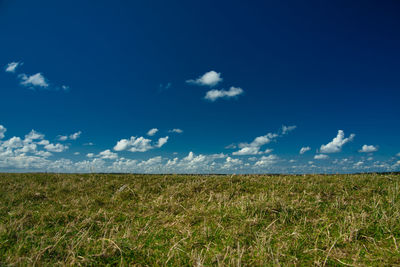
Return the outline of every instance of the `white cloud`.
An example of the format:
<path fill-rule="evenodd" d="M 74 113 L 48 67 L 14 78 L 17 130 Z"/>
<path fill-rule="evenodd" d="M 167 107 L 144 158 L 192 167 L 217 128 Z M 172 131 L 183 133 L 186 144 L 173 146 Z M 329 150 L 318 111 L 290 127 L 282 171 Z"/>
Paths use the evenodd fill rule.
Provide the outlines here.
<path fill-rule="evenodd" d="M 77 132 L 69 135 L 59 135 L 58 138 L 59 141 L 65 141 L 69 139 L 70 140 L 75 140 L 79 138 L 82 132 L 80 131 Z"/>
<path fill-rule="evenodd" d="M 302 147 L 300 150 L 299 154 L 303 154 L 308 151 L 312 149 L 308 146 L 306 147 Z"/>
<path fill-rule="evenodd" d="M 50 142 L 47 140 L 42 140 L 39 142 L 37 142 L 37 144 L 41 145 L 45 145 L 44 146 L 49 144 Z"/>
<path fill-rule="evenodd" d="M 15 136 L 3 142 L 2 143 L 2 147 L 6 148 L 7 149 L 11 149 L 18 148 L 23 146 L 23 143 L 20 137 L 15 137 Z"/>
<path fill-rule="evenodd" d="M 118 157 L 117 153 L 112 152 L 108 149 L 99 153 L 99 157 L 103 159 L 117 159 Z"/>
<path fill-rule="evenodd" d="M 244 147 L 239 150 L 232 153 L 234 155 L 255 155 L 263 153 L 259 151 L 260 149 L 260 147 L 255 147 L 247 146 L 249 147 Z"/>
<path fill-rule="evenodd" d="M 80 131 L 77 132 L 72 134 L 68 137 L 72 140 L 75 140 L 79 138 L 82 132 Z"/>
<path fill-rule="evenodd" d="M 233 142 L 232 144 L 225 146 L 225 149 L 236 149 L 237 147 Z"/>
<path fill-rule="evenodd" d="M 36 148 L 37 150 L 37 145 L 33 143 L 25 143 L 24 141 L 23 147 L 19 149 L 14 152 L 21 153 L 35 153 L 37 152 Z"/>
<path fill-rule="evenodd" d="M 228 91 L 224 90 L 218 90 L 214 89 L 207 92 L 205 97 L 204 98 L 213 102 L 217 100 L 219 98 L 230 98 L 235 97 L 242 94 L 244 92 L 242 88 L 236 87 L 230 87 L 230 88 Z"/>
<path fill-rule="evenodd" d="M 221 73 L 218 73 L 212 70 L 204 74 L 195 80 L 188 80 L 185 82 L 192 84 L 200 85 L 205 86 L 209 86 L 211 87 L 216 85 L 223 80 L 221 76 Z"/>
<path fill-rule="evenodd" d="M 153 173 L 272 173 L 284 173 L 325 172 L 330 173 L 355 171 L 398 171 L 400 164 L 399 160 L 389 156 L 386 161 L 382 160 L 376 161 L 371 158 L 363 157 L 358 160 L 351 156 L 347 159 L 338 159 L 329 164 L 314 165 L 313 161 L 307 162 L 300 159 L 296 161 L 288 159 L 281 159 L 274 155 L 264 155 L 272 150 L 261 147 L 283 136 L 283 130 L 276 134 L 272 133 L 255 138 L 253 142 L 239 144 L 239 148 L 254 149 L 256 154 L 263 154 L 259 156 L 237 158 L 223 154 L 196 154 L 191 151 L 186 155 L 180 158 L 176 156 L 169 158 L 158 156 L 140 160 L 121 157 L 109 149 L 96 154 L 90 153 L 83 159 L 76 156 L 79 152 L 64 155 L 71 158 L 54 158 L 52 151 L 59 152 L 69 148 L 60 144 L 52 144 L 45 138 L 44 134 L 32 130 L 23 139 L 15 136 L 6 140 L 0 139 L 0 171 L 39 171 L 62 172 L 130 172 Z M 142 143 L 146 143 L 145 138 L 124 139 L 129 143 L 122 145 L 123 150 L 140 149 Z M 163 145 L 168 140 L 167 136 L 150 141 L 149 146 L 153 149 Z M 324 153 L 319 153 L 314 157 L 316 162 L 329 156 Z M 136 147 L 131 146 L 137 141 Z"/>
<path fill-rule="evenodd" d="M 150 129 L 147 133 L 148 136 L 154 136 L 158 131 L 158 129 L 157 128 L 154 128 Z"/>
<path fill-rule="evenodd" d="M 25 86 L 31 87 L 32 86 L 37 86 L 47 88 L 49 85 L 46 80 L 44 76 L 40 73 L 36 73 L 36 74 L 29 76 L 25 75 L 27 74 L 22 74 L 18 76 L 21 78 L 21 84 Z"/>
<path fill-rule="evenodd" d="M 276 155 L 270 155 L 268 156 L 263 156 L 253 165 L 258 166 L 269 166 L 275 164 L 277 162 L 278 158 Z"/>
<path fill-rule="evenodd" d="M 351 134 L 348 138 L 344 138 L 344 132 L 341 130 L 339 130 L 337 136 L 329 143 L 325 145 L 321 145 L 320 152 L 323 153 L 336 153 L 341 151 L 343 145 L 353 140 L 355 136 L 355 134 Z"/>
<path fill-rule="evenodd" d="M 400 157 L 400 152 L 395 155 L 399 157 Z"/>
<path fill-rule="evenodd" d="M 354 164 L 355 167 L 359 167 L 363 165 L 365 163 L 362 161 L 360 161 Z"/>
<path fill-rule="evenodd" d="M 131 136 L 130 144 L 131 148 L 130 146 L 129 151 L 134 152 L 145 152 L 151 149 L 152 149 L 151 142 L 151 140 L 143 137 L 136 138 L 134 137 L 132 138 Z"/>
<path fill-rule="evenodd" d="M 38 132 L 34 131 L 36 130 L 31 130 L 31 132 L 27 135 L 25 135 L 25 140 L 29 140 L 30 141 L 39 139 L 40 140 L 44 138 L 44 134 L 42 134 Z"/>
<path fill-rule="evenodd" d="M 51 153 L 47 151 L 37 151 L 35 154 L 42 157 L 46 158 L 52 156 L 52 153 Z"/>
<path fill-rule="evenodd" d="M 116 151 L 122 151 L 127 149 L 130 144 L 130 141 L 127 139 L 121 139 L 121 140 L 117 142 L 117 143 L 114 147 L 113 149 Z"/>
<path fill-rule="evenodd" d="M 66 85 L 63 85 L 61 86 L 62 90 L 67 91 L 71 88 L 70 87 Z"/>
<path fill-rule="evenodd" d="M 80 152 L 75 152 L 72 154 L 76 155 L 80 155 Z"/>
<path fill-rule="evenodd" d="M 282 125 L 282 134 L 284 135 L 290 132 L 291 131 L 292 131 L 298 127 L 294 125 L 292 126 L 288 126 Z"/>
<path fill-rule="evenodd" d="M 279 136 L 276 134 L 271 133 L 265 134 L 267 135 L 257 137 L 250 143 L 241 143 L 237 146 L 241 149 L 232 153 L 234 155 L 252 155 L 260 154 L 264 153 L 260 151 L 261 146 L 262 146 L 269 143 L 273 140 L 277 138 Z"/>
<path fill-rule="evenodd" d="M 327 159 L 330 157 L 328 155 L 322 154 L 317 154 L 319 155 L 315 155 L 314 158 L 315 159 Z"/>
<path fill-rule="evenodd" d="M 5 132 L 8 130 L 2 125 L 0 125 L 0 139 L 4 138 L 5 136 Z"/>
<path fill-rule="evenodd" d="M 53 152 L 62 152 L 68 149 L 68 146 L 66 146 L 58 143 L 56 144 L 49 144 L 43 147 L 47 150 Z"/>
<path fill-rule="evenodd" d="M 68 138 L 68 136 L 59 136 L 58 139 L 60 141 L 66 141 Z"/>
<path fill-rule="evenodd" d="M 180 133 L 178 134 L 183 133 L 183 132 L 184 131 L 178 128 L 175 128 L 170 130 L 167 132 L 176 133 Z"/>
<path fill-rule="evenodd" d="M 113 149 L 116 151 L 119 151 L 128 150 L 132 152 L 145 152 L 149 150 L 157 147 L 158 148 L 162 146 L 167 142 L 168 138 L 168 136 L 159 139 L 157 144 L 153 145 L 152 144 L 152 140 L 142 137 L 137 137 L 133 136 L 129 139 L 121 139 L 121 140 L 117 142 Z"/>
<path fill-rule="evenodd" d="M 159 148 L 161 147 L 165 144 L 166 144 L 169 138 L 167 135 L 166 137 L 160 138 L 159 139 L 157 145 L 155 146 Z"/>
<path fill-rule="evenodd" d="M 23 65 L 23 63 L 17 62 L 10 62 L 12 63 L 8 63 L 5 69 L 6 72 L 9 72 L 14 73 L 18 66 Z"/>
<path fill-rule="evenodd" d="M 368 153 L 375 152 L 379 149 L 378 148 L 372 145 L 363 145 L 361 150 L 358 151 L 362 153 Z"/>

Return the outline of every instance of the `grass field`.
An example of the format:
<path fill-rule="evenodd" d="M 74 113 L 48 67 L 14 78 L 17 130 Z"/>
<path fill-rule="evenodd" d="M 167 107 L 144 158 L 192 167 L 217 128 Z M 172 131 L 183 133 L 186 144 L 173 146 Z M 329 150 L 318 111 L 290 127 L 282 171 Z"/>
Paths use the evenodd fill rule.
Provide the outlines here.
<path fill-rule="evenodd" d="M 86 265 L 193 266 L 210 265 L 233 266 L 282 265 L 360 266 L 369 265 L 400 265 L 400 174 L 386 174 L 277 176 L 254 176 L 137 175 L 85 174 L 0 174 L 0 265 Z"/>

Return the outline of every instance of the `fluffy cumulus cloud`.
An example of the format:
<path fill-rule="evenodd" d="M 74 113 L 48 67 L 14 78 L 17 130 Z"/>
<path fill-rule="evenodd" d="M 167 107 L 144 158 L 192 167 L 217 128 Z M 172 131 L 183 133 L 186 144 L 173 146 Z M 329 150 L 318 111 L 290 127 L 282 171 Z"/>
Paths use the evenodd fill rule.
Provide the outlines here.
<path fill-rule="evenodd" d="M 308 146 L 306 147 L 302 147 L 299 152 L 299 154 L 303 154 L 312 149 Z"/>
<path fill-rule="evenodd" d="M 45 135 L 34 130 L 32 130 L 23 138 L 15 136 L 5 140 L 0 140 L 0 170 L 29 170 L 50 171 L 51 166 L 60 165 L 60 161 L 48 159 L 52 156 L 52 152 L 64 152 L 68 147 L 58 144 L 53 144 L 45 139 Z"/>
<path fill-rule="evenodd" d="M 23 74 L 19 75 L 19 76 L 21 80 L 21 84 L 28 87 L 38 87 L 47 88 L 49 85 L 47 81 L 44 76 L 40 73 L 36 73 L 36 74 L 28 76 L 25 74 Z"/>
<path fill-rule="evenodd" d="M 103 159 L 117 159 L 118 157 L 117 153 L 115 153 L 111 151 L 108 148 L 107 150 L 100 152 L 98 156 L 99 157 Z"/>
<path fill-rule="evenodd" d="M 212 71 L 207 72 L 198 78 L 194 80 L 192 79 L 186 81 L 187 83 L 199 85 L 204 86 L 208 86 L 212 87 L 216 85 L 222 81 L 221 73 L 218 73 L 212 70 Z"/>
<path fill-rule="evenodd" d="M 0 139 L 4 138 L 5 136 L 5 132 L 8 130 L 2 125 L 0 125 Z"/>
<path fill-rule="evenodd" d="M 378 148 L 372 145 L 363 145 L 361 149 L 360 151 L 359 149 L 359 152 L 364 153 L 370 153 L 375 152 L 379 149 Z"/>
<path fill-rule="evenodd" d="M 12 63 L 8 63 L 5 69 L 6 72 L 9 72 L 14 73 L 19 66 L 23 64 L 24 63 L 18 62 L 10 62 Z"/>
<path fill-rule="evenodd" d="M 175 128 L 170 130 L 167 132 L 174 133 L 180 133 L 178 134 L 183 133 L 183 132 L 184 131 L 178 128 Z"/>
<path fill-rule="evenodd" d="M 278 160 L 278 157 L 275 155 L 271 155 L 267 156 L 263 156 L 256 162 L 255 162 L 254 166 L 259 166 L 263 167 L 268 166 L 275 164 Z"/>
<path fill-rule="evenodd" d="M 44 146 L 45 149 L 51 152 L 58 152 L 56 153 L 62 152 L 68 149 L 68 146 L 66 146 L 58 143 L 56 144 L 49 144 Z"/>
<path fill-rule="evenodd" d="M 269 133 L 263 136 L 256 137 L 251 143 L 241 143 L 237 146 L 241 149 L 232 153 L 234 155 L 252 155 L 263 154 L 272 152 L 272 150 L 268 149 L 264 151 L 261 150 L 261 147 L 271 142 L 271 141 L 275 141 L 278 137 L 281 137 L 296 128 L 296 126 L 284 126 L 283 124 L 282 129 L 282 134 L 273 133 Z M 227 146 L 230 148 L 234 148 L 235 146 L 234 144 Z"/>
<path fill-rule="evenodd" d="M 157 128 L 154 128 L 150 129 L 147 133 L 148 136 L 154 136 L 158 131 L 158 129 Z"/>
<path fill-rule="evenodd" d="M 322 154 L 318 154 L 314 156 L 314 159 L 319 159 L 319 160 L 323 159 L 327 159 L 330 157 L 328 155 Z"/>
<path fill-rule="evenodd" d="M 58 143 L 52 143 L 41 133 L 34 130 L 21 137 L 15 136 L 5 139 L 0 139 L 0 171 L 38 171 L 61 172 L 114 172 L 157 173 L 301 173 L 310 172 L 331 173 L 357 171 L 400 171 L 400 161 L 396 158 L 390 157 L 386 160 L 382 159 L 378 160 L 358 154 L 344 158 L 336 158 L 332 160 L 324 153 L 318 153 L 312 162 L 301 158 L 294 160 L 285 159 L 271 153 L 272 149 L 266 149 L 261 147 L 283 136 L 283 130 L 276 133 L 271 133 L 255 138 L 252 142 L 239 144 L 240 151 L 244 148 L 255 150 L 250 153 L 252 157 L 241 157 L 243 151 L 237 155 L 227 155 L 222 153 L 210 154 L 197 154 L 191 151 L 184 155 L 174 154 L 173 158 L 158 155 L 142 159 L 131 159 L 119 156 L 116 151 L 128 150 L 139 151 L 160 147 L 168 141 L 168 137 L 163 137 L 153 140 L 142 137 L 133 137 L 129 139 L 122 139 L 117 143 L 115 151 L 104 149 L 99 152 L 86 154 L 86 157 L 77 157 L 78 153 L 63 153 L 68 147 Z M 1 129 L 5 129 L 4 125 Z"/>
<path fill-rule="evenodd" d="M 341 151 L 343 146 L 347 143 L 353 140 L 355 136 L 355 134 L 351 134 L 348 138 L 345 138 L 345 136 L 343 130 L 339 130 L 337 136 L 329 143 L 325 145 L 321 145 L 320 152 L 323 153 L 336 153 Z"/>
<path fill-rule="evenodd" d="M 240 95 L 244 92 L 242 88 L 236 87 L 230 87 L 230 89 L 228 90 L 218 90 L 214 89 L 207 92 L 204 98 L 209 101 L 213 102 L 220 98 L 224 98 L 227 99 L 239 96 Z"/>
<path fill-rule="evenodd" d="M 257 137 L 250 143 L 241 143 L 237 146 L 241 149 L 232 153 L 234 155 L 251 155 L 261 154 L 265 153 L 259 150 L 263 145 L 267 144 L 276 139 L 279 135 L 277 134 L 271 133 L 265 134 L 267 135 Z"/>
<path fill-rule="evenodd" d="M 168 136 L 160 138 L 156 144 L 152 144 L 152 140 L 142 137 L 137 137 L 133 136 L 129 139 L 121 139 L 121 140 L 117 142 L 113 149 L 116 151 L 122 151 L 127 150 L 131 152 L 145 152 L 149 150 L 154 148 L 158 148 L 162 147 L 165 143 L 167 143 L 169 137 Z"/>

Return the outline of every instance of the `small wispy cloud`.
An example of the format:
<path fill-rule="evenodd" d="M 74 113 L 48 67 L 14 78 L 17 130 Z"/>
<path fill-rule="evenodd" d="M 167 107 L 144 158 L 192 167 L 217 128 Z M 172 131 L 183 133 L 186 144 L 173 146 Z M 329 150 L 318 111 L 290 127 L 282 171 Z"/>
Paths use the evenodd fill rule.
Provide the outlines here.
<path fill-rule="evenodd" d="M 169 82 L 165 84 L 160 84 L 159 87 L 159 92 L 165 91 L 171 88 L 172 84 L 172 83 Z"/>
<path fill-rule="evenodd" d="M 68 136 L 61 136 L 63 135 L 57 137 L 59 138 L 56 138 L 60 141 L 64 141 L 68 140 Z"/>
<path fill-rule="evenodd" d="M 222 81 L 221 73 L 218 73 L 212 70 L 212 71 L 207 72 L 201 76 L 196 79 L 192 79 L 185 81 L 190 84 L 194 84 L 204 86 L 208 86 L 212 87 L 216 85 Z"/>
<path fill-rule="evenodd" d="M 83 132 L 79 131 L 78 132 L 68 135 L 59 135 L 58 138 L 59 141 L 65 141 L 69 139 L 70 140 L 75 140 L 79 138 L 82 133 Z"/>
<path fill-rule="evenodd" d="M 184 131 L 178 128 L 175 128 L 170 130 L 167 132 L 174 133 L 180 133 L 178 134 L 183 133 L 183 132 Z"/>
<path fill-rule="evenodd" d="M 23 63 L 21 62 L 10 62 L 12 63 L 8 63 L 5 69 L 6 72 L 9 72 L 14 73 L 19 66 L 23 65 Z"/>
<path fill-rule="evenodd" d="M 312 149 L 308 146 L 306 147 L 302 147 L 299 152 L 299 154 L 303 154 L 308 151 Z"/>
<path fill-rule="evenodd" d="M 319 159 L 317 160 L 322 159 L 327 159 L 330 157 L 328 155 L 322 154 L 317 154 L 319 155 L 316 155 L 315 154 L 314 159 Z"/>
<path fill-rule="evenodd" d="M 283 135 L 287 134 L 297 128 L 297 126 L 293 125 L 292 126 L 288 126 L 282 125 L 282 133 Z"/>
<path fill-rule="evenodd" d="M 230 87 L 230 89 L 228 90 L 218 90 L 214 89 L 207 92 L 205 97 L 204 98 L 212 102 L 213 102 L 220 98 L 232 98 L 240 95 L 244 92 L 242 88 L 236 87 Z"/>
<path fill-rule="evenodd" d="M 237 147 L 233 142 L 232 144 L 225 146 L 225 149 L 236 149 Z"/>

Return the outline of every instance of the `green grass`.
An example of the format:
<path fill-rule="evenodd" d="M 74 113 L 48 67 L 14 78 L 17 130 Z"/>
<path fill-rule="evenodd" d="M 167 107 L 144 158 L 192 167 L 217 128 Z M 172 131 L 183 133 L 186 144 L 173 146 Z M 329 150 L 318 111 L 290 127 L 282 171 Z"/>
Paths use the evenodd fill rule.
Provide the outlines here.
<path fill-rule="evenodd" d="M 137 175 L 83 174 L 0 174 L 0 266 L 31 265 L 104 265 L 173 266 L 212 265 L 229 266 L 290 265 L 365 266 L 400 265 L 400 175 L 388 174 L 277 176 L 254 176 Z"/>

